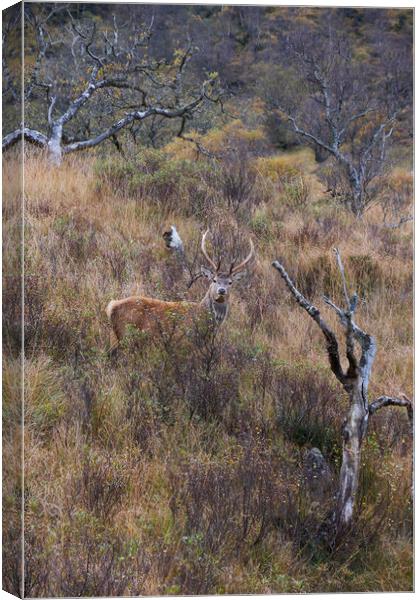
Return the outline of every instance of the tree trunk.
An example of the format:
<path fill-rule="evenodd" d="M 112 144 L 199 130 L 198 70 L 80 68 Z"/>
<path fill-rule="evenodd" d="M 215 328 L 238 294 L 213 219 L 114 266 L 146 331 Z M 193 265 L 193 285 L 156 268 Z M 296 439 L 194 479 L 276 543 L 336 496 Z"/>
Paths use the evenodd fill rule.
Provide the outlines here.
<path fill-rule="evenodd" d="M 59 123 L 55 123 L 52 127 L 51 136 L 47 143 L 48 155 L 49 159 L 51 163 L 57 166 L 61 165 L 63 152 L 62 149 L 62 138 L 63 126 Z"/>
<path fill-rule="evenodd" d="M 348 414 L 342 428 L 342 462 L 340 473 L 335 519 L 336 533 L 336 539 L 339 539 L 348 528 L 352 521 L 353 517 L 355 499 L 358 487 L 362 444 L 366 433 L 369 414 L 367 403 L 364 397 L 362 380 L 359 376 L 348 390 L 350 405 Z"/>
<path fill-rule="evenodd" d="M 363 215 L 364 209 L 364 194 L 361 175 L 351 166 L 349 169 L 349 178 L 351 187 L 352 195 L 350 205 L 351 210 L 356 217 L 359 218 Z"/>
<path fill-rule="evenodd" d="M 364 210 L 364 194 L 362 189 L 358 185 L 353 191 L 351 202 L 351 209 L 353 213 L 357 218 L 361 218 L 363 214 Z"/>

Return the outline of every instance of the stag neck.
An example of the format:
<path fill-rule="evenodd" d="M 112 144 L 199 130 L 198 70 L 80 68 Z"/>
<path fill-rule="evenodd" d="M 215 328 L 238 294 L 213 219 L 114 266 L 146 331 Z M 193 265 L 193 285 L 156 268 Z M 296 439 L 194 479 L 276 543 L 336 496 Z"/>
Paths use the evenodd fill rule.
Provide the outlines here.
<path fill-rule="evenodd" d="M 205 295 L 200 304 L 207 309 L 215 320 L 216 324 L 219 325 L 223 322 L 226 317 L 228 313 L 229 307 L 227 299 L 222 303 L 213 301 L 210 295 L 210 291 L 209 289 L 206 295 Z"/>

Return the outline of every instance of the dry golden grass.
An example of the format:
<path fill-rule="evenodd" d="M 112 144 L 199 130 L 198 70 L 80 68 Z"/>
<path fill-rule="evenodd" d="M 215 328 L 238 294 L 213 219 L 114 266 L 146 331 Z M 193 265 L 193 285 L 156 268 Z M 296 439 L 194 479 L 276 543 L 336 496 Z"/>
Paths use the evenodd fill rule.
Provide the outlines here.
<path fill-rule="evenodd" d="M 303 454 L 313 441 L 298 443 L 294 429 L 287 435 L 276 420 L 278 396 L 291 403 L 292 394 L 325 394 L 337 394 L 337 403 L 326 409 L 325 420 L 332 427 L 330 460 L 336 460 L 345 402 L 329 371 L 321 334 L 289 295 L 270 262 L 280 257 L 292 276 L 338 331 L 338 325 L 320 299 L 324 292 L 341 302 L 340 282 L 331 250 L 339 246 L 351 286 L 360 292 L 359 324 L 378 338 L 378 353 L 372 376 L 371 395 L 412 393 L 412 248 L 410 224 L 393 231 L 381 227 L 381 215 L 373 210 L 360 222 L 314 193 L 305 210 L 291 210 L 276 193 L 246 216 L 234 216 L 222 207 L 206 214 L 204 223 L 195 215 L 162 213 L 147 197 L 133 197 L 101 181 L 93 166 L 93 159 L 82 155 L 69 157 L 59 169 L 52 169 L 41 155 L 30 152 L 25 159 L 26 389 L 25 469 L 28 594 L 44 596 L 127 594 L 316 592 L 321 591 L 383 591 L 411 589 L 411 446 L 405 414 L 390 409 L 374 418 L 365 450 L 360 528 L 355 531 L 356 547 L 343 556 L 327 558 L 301 541 L 323 511 L 306 505 L 298 486 Z M 123 349 L 115 360 L 107 356 L 109 326 L 104 311 L 109 300 L 138 292 L 171 300 L 186 291 L 171 273 L 173 262 L 160 237 L 167 223 L 176 225 L 188 250 L 195 242 L 203 225 L 211 225 L 229 245 L 232 235 L 229 222 L 254 241 L 258 255 L 250 274 L 233 292 L 231 313 L 219 338 L 221 362 L 214 369 L 214 389 L 207 388 L 215 413 L 204 412 L 188 394 L 183 396 L 159 365 L 185 367 L 186 359 L 154 344 L 137 354 Z M 260 506 L 262 492 L 254 488 L 262 470 L 267 475 L 266 507 Z M 188 299 L 201 299 L 207 286 L 200 281 L 185 294 Z M 4 179 L 10 183 L 17 164 L 4 160 Z M 243 501 L 253 508 L 255 516 L 247 529 Z M 263 511 L 271 521 L 256 545 Z M 202 526 L 193 519 L 202 505 Z M 302 152 L 297 167 L 310 159 Z M 216 515 L 226 509 L 223 523 Z M 220 489 L 221 501 L 211 494 Z"/>

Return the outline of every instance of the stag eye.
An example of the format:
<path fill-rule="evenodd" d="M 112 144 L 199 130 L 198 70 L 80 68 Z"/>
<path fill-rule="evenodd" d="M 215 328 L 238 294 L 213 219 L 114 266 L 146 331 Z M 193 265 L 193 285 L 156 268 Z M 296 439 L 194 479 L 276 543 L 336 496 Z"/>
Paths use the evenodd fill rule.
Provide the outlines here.
<path fill-rule="evenodd" d="M 215 284 L 217 282 L 217 278 L 214 278 L 213 281 Z"/>
<path fill-rule="evenodd" d="M 233 281 L 231 280 L 229 280 L 228 284 L 229 282 L 229 285 L 232 285 Z"/>

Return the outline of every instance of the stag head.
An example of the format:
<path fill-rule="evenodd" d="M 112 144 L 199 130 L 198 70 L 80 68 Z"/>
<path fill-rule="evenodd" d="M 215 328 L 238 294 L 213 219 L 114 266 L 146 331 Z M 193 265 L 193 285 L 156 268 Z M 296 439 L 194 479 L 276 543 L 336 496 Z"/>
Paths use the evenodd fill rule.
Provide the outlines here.
<path fill-rule="evenodd" d="M 220 258 L 217 264 L 208 255 L 205 244 L 209 229 L 203 235 L 201 245 L 201 249 L 204 256 L 209 263 L 210 267 L 201 266 L 201 273 L 211 282 L 208 293 L 211 301 L 223 304 L 228 301 L 230 288 L 233 283 L 241 278 L 244 274 L 246 266 L 250 262 L 254 255 L 254 248 L 252 240 L 250 238 L 250 251 L 247 257 L 239 264 L 235 265 L 236 260 L 232 261 L 229 271 L 225 272 L 220 272 L 221 262 Z"/>

